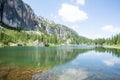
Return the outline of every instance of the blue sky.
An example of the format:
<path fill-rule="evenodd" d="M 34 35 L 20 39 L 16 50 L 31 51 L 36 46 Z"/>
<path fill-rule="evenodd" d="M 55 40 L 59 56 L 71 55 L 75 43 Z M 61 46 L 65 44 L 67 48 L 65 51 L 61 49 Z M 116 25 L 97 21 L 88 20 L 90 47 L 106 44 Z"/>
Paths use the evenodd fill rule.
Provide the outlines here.
<path fill-rule="evenodd" d="M 94 39 L 97 38 L 106 38 L 116 34 L 120 33 L 120 0 L 53 0 L 22 0 L 26 3 L 30 5 L 33 10 L 37 15 L 42 16 L 49 19 L 54 21 L 54 22 L 63 24 L 73 29 L 80 35 L 90 38 Z"/>

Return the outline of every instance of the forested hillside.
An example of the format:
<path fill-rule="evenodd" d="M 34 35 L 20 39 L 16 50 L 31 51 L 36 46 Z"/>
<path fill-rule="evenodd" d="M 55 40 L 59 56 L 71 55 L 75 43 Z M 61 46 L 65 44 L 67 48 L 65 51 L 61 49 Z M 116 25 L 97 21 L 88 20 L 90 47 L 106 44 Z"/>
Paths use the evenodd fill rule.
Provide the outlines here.
<path fill-rule="evenodd" d="M 120 46 L 120 34 L 118 34 L 116 35 L 106 39 L 103 38 L 99 39 L 95 39 L 94 42 L 95 44 L 106 45 L 115 45 Z"/>
<path fill-rule="evenodd" d="M 40 16 L 37 16 L 33 11 L 30 6 L 26 4 L 21 0 L 0 0 L 0 34 L 0 45 L 11 45 L 21 43 L 19 44 L 30 45 L 34 45 L 49 44 L 54 45 L 75 44 L 82 44 L 87 43 L 88 45 L 91 41 L 91 40 L 84 37 L 80 36 L 73 30 L 64 25 L 60 24 L 57 24 L 53 21 L 52 21 Z"/>

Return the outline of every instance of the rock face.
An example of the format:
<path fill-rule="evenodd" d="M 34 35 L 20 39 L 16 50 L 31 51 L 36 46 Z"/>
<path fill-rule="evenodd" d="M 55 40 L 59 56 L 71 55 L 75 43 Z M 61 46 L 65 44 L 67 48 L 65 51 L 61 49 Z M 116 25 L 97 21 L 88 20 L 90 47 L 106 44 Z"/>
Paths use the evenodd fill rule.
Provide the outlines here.
<path fill-rule="evenodd" d="M 56 35 L 58 39 L 59 38 L 60 38 L 64 40 L 68 38 L 69 35 L 70 37 L 72 33 L 73 34 L 77 35 L 77 33 L 76 33 L 71 29 L 65 26 L 66 25 L 58 24 L 54 23 L 54 22 L 40 16 L 38 18 L 38 22 L 39 22 L 38 26 L 41 30 L 46 32 L 47 34 L 52 35 Z"/>
<path fill-rule="evenodd" d="M 37 29 L 34 27 L 38 24 L 37 19 L 33 11 L 30 7 L 31 6 L 29 6 L 26 4 L 22 2 L 24 1 L 20 0 L 0 0 L 0 22 L 5 24 L 6 25 L 10 26 L 11 27 L 19 27 L 23 29 L 29 30 L 33 30 Z"/>
<path fill-rule="evenodd" d="M 29 5 L 25 4 L 22 0 L 0 0 L 0 24 L 4 24 L 11 28 L 15 28 L 27 30 L 32 30 L 37 31 L 45 36 L 46 34 L 50 36 L 54 36 L 54 38 L 61 39 L 64 41 L 68 40 L 69 38 L 69 41 L 68 42 L 77 40 L 79 36 L 76 32 L 69 28 L 63 25 L 54 23 L 54 22 L 44 18 L 40 16 L 39 18 L 36 14 L 35 16 L 35 14 Z"/>

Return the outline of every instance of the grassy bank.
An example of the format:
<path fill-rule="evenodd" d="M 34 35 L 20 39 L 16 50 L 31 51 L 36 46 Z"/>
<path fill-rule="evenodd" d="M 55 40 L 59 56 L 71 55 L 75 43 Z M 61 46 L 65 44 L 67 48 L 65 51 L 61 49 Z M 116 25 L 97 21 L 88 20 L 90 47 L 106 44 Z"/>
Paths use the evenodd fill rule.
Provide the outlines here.
<path fill-rule="evenodd" d="M 37 45 L 41 46 L 42 44 L 42 46 L 46 44 L 50 44 L 48 45 L 53 46 L 58 45 L 62 43 L 63 45 L 64 41 L 65 40 L 59 39 L 58 40 L 56 35 L 50 35 L 44 32 L 36 31 L 31 31 L 19 30 L 21 31 L 9 29 L 1 27 L 0 28 L 0 47 L 9 46 L 16 46 L 20 45 L 25 46 L 32 46 Z"/>
<path fill-rule="evenodd" d="M 111 48 L 120 49 L 120 45 L 103 45 L 103 47 L 107 48 Z"/>
<path fill-rule="evenodd" d="M 8 29 L 4 28 L 0 28 L 0 46 L 14 46 L 18 44 L 27 45 L 34 45 L 34 41 L 40 38 L 40 36 L 39 35 L 34 33 L 35 32 L 28 32 L 21 30 L 20 32 L 18 31 Z"/>

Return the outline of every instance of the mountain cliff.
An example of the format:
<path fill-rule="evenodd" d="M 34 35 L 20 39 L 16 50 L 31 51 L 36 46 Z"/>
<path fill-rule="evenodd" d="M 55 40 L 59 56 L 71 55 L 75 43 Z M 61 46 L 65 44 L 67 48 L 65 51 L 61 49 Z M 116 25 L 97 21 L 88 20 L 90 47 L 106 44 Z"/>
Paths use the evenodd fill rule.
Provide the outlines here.
<path fill-rule="evenodd" d="M 0 23 L 3 27 L 3 25 L 8 27 L 6 28 L 10 28 L 17 29 L 28 31 L 33 31 L 39 35 L 40 37 L 39 42 L 41 39 L 41 42 L 58 43 L 62 43 L 71 44 L 69 43 L 76 44 L 83 43 L 87 40 L 88 40 L 87 38 L 80 36 L 73 30 L 65 26 L 66 25 L 58 24 L 54 23 L 54 22 L 40 16 L 35 15 L 35 14 L 29 5 L 25 4 L 22 0 L 0 0 Z M 38 38 L 34 39 L 35 40 Z"/>
<path fill-rule="evenodd" d="M 19 27 L 23 29 L 30 30 L 34 30 L 36 25 L 38 24 L 37 20 L 35 19 L 37 19 L 33 11 L 30 6 L 26 4 L 21 0 L 0 0 L 0 22 L 5 24 L 6 25 L 10 26 L 11 27 L 15 27 L 13 28 Z"/>

